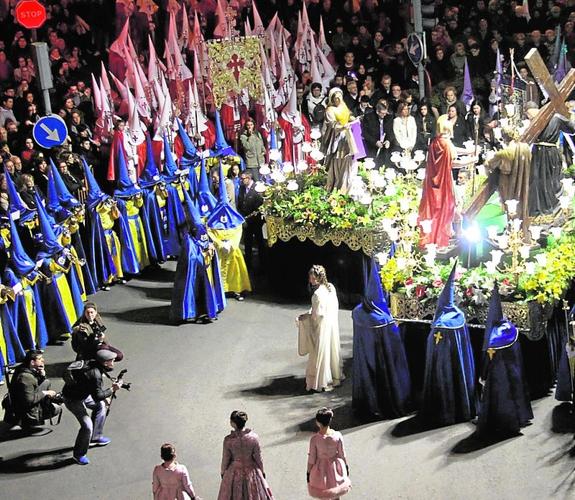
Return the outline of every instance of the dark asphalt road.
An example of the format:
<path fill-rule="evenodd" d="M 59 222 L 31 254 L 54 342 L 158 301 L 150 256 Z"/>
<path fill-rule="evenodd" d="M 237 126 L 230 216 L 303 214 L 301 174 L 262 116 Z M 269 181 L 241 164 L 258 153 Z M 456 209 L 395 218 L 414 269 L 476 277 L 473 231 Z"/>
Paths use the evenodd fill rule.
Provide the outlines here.
<path fill-rule="evenodd" d="M 241 304 L 232 300 L 218 321 L 212 324 L 172 326 L 167 321 L 174 262 L 163 269 L 96 295 L 111 341 L 126 353 L 126 360 L 117 366 L 129 368 L 127 380 L 133 382 L 132 392 L 121 391 L 106 425 L 106 435 L 114 440 L 108 447 L 89 451 L 90 465 L 84 468 L 70 463 L 70 455 L 78 424 L 66 410 L 61 424 L 49 435 L 0 442 L 0 499 L 101 499 L 138 500 L 151 498 L 151 471 L 159 460 L 159 447 L 164 441 L 175 443 L 180 461 L 188 466 L 197 492 L 206 500 L 216 499 L 220 480 L 219 471 L 222 438 L 229 432 L 228 415 L 234 409 L 245 409 L 249 415 L 249 425 L 260 435 L 268 480 L 278 500 L 307 499 L 305 477 L 307 446 L 316 409 L 325 405 L 335 407 L 336 425 L 344 434 L 354 487 L 347 499 L 518 499 L 573 498 L 575 462 L 566 454 L 572 445 L 571 435 L 553 434 L 550 429 L 555 401 L 550 397 L 534 403 L 535 421 L 521 436 L 463 456 L 450 453 L 453 446 L 473 432 L 473 424 L 463 424 L 397 439 L 390 434 L 397 421 L 362 424 L 351 417 L 351 379 L 333 393 L 308 395 L 303 391 L 305 359 L 297 356 L 294 317 L 306 307 L 250 298 Z M 56 385 L 63 383 L 57 376 L 74 355 L 68 344 L 47 348 L 46 357 Z M 340 311 L 343 353 L 349 378 L 352 341 L 350 312 Z"/>

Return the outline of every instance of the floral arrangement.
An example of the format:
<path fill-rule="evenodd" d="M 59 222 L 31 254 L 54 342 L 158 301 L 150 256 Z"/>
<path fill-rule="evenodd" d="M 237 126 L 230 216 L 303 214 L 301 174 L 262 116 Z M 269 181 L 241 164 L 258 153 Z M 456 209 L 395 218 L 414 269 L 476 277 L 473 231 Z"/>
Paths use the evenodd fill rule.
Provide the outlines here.
<path fill-rule="evenodd" d="M 368 168 L 362 163 L 359 167 L 359 174 L 350 194 L 343 194 L 337 191 L 329 192 L 325 189 L 326 173 L 322 168 L 316 168 L 308 172 L 299 173 L 295 171 L 284 178 L 266 187 L 263 204 L 261 210 L 265 216 L 278 217 L 297 224 L 329 229 L 376 228 L 385 220 L 396 220 L 400 213 L 412 212 L 417 209 L 420 195 L 419 188 L 413 180 L 400 175 L 396 175 L 394 169 L 387 169 L 384 174 Z"/>
<path fill-rule="evenodd" d="M 405 267 L 402 259 L 390 258 L 381 267 L 380 272 L 383 286 L 387 291 L 401 293 L 424 302 L 437 299 L 445 284 L 454 265 L 453 261 L 444 264 L 436 263 L 430 266 L 423 261 L 419 262 L 416 270 Z M 466 306 L 483 306 L 488 304 L 493 288 L 496 279 L 499 284 L 499 291 L 503 300 L 512 301 L 522 300 L 526 298 L 524 290 L 514 284 L 513 277 L 508 275 L 504 272 L 491 273 L 483 266 L 468 269 L 457 266 L 455 276 L 455 293 L 458 302 Z"/>

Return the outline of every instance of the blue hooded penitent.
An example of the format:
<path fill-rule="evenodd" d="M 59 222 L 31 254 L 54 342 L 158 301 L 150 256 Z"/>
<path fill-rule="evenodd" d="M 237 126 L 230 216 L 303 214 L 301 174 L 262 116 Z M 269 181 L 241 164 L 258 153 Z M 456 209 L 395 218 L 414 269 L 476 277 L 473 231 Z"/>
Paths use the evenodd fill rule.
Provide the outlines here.
<path fill-rule="evenodd" d="M 204 316 L 210 319 L 215 319 L 225 306 L 225 294 L 220 272 L 217 252 L 210 259 L 208 249 L 210 241 L 200 215 L 188 193 L 184 191 L 185 202 L 188 207 L 192 227 L 184 232 L 182 236 L 182 245 L 175 276 L 170 311 L 170 317 L 172 321 L 177 322 L 185 321 Z"/>
<path fill-rule="evenodd" d="M 377 262 L 372 258 L 371 269 L 362 301 L 352 312 L 353 326 L 353 354 L 354 352 L 352 406 L 355 412 L 371 417 L 386 418 L 396 418 L 406 415 L 410 409 L 411 384 L 408 364 L 404 346 L 400 331 L 389 310 L 382 286 Z"/>
<path fill-rule="evenodd" d="M 212 149 L 212 156 L 225 156 L 229 155 L 238 156 L 227 142 L 224 135 L 219 112 L 216 108 L 214 119 L 215 125 L 215 130 L 216 136 L 214 145 Z"/>
<path fill-rule="evenodd" d="M 197 150 L 195 146 L 188 135 L 181 121 L 177 117 L 176 119 L 178 126 L 178 135 L 184 147 L 184 153 L 180 160 L 180 170 L 190 169 L 191 170 L 194 166 L 200 160 Z"/>
<path fill-rule="evenodd" d="M 37 284 L 29 286 L 24 294 L 16 294 L 16 300 L 9 306 L 15 329 L 24 348 L 27 349 L 44 348 L 48 341 L 48 337 L 39 290 Z M 28 255 L 23 248 L 18 231 L 12 219 L 10 219 L 11 244 L 9 251 L 9 265 L 5 272 L 5 281 L 8 286 L 14 287 L 24 277 L 32 278 L 35 274 L 36 263 Z M 29 322 L 29 315 L 36 317 L 36 326 Z M 29 306 L 26 295 L 32 300 L 32 311 L 29 310 Z"/>
<path fill-rule="evenodd" d="M 84 169 L 84 173 L 88 186 L 88 193 L 86 203 L 89 209 L 95 209 L 98 204 L 109 198 L 109 195 L 105 194 L 101 189 L 93 175 L 93 174 L 90 168 L 87 164 L 84 158 L 82 158 Z"/>
<path fill-rule="evenodd" d="M 12 218 L 19 219 L 22 223 L 31 220 L 35 215 L 35 211 L 28 208 L 24 203 L 11 177 L 8 173 L 5 177 L 7 185 L 7 191 L 9 199 L 9 212 Z"/>
<path fill-rule="evenodd" d="M 123 146 L 120 141 L 118 149 L 119 149 L 118 160 L 118 175 L 117 186 L 114 192 L 114 197 L 129 198 L 135 196 L 141 192 L 141 188 L 135 186 L 135 185 L 129 176 L 124 154 Z"/>
<path fill-rule="evenodd" d="M 486 325 L 483 349 L 483 366 L 481 378 L 485 381 L 478 414 L 477 433 L 484 434 L 516 435 L 533 417 L 528 390 L 523 371 L 523 363 L 517 328 L 503 316 L 500 297 L 496 283 L 491 297 Z"/>
<path fill-rule="evenodd" d="M 58 193 L 58 198 L 60 201 L 60 205 L 65 208 L 70 209 L 77 207 L 81 205 L 80 201 L 71 194 L 63 180 L 58 169 L 54 167 L 54 163 L 51 158 L 50 161 L 52 166 L 51 170 L 54 178 L 54 183 L 56 187 L 56 193 Z"/>
<path fill-rule="evenodd" d="M 438 301 L 437 307 L 431 330 L 427 340 L 425 372 L 421 406 L 419 414 L 425 424 L 431 426 L 442 426 L 470 420 L 475 417 L 474 391 L 475 383 L 474 359 L 464 314 L 455 304 L 454 297 L 456 263 L 455 263 Z"/>
<path fill-rule="evenodd" d="M 11 243 L 9 251 L 10 265 L 18 277 L 25 277 L 35 269 L 36 263 L 27 254 L 23 247 L 14 221 L 10 218 L 10 225 Z"/>
<path fill-rule="evenodd" d="M 202 217 L 206 217 L 211 213 L 218 203 L 211 191 L 209 186 L 206 168 L 204 158 L 201 161 L 199 181 L 197 197 L 198 199 L 198 206 Z"/>
<path fill-rule="evenodd" d="M 143 170 L 140 175 L 139 183 L 142 188 L 148 188 L 154 186 L 162 181 L 157 164 L 155 160 L 152 146 L 152 142 L 149 133 L 146 133 L 146 159 Z"/>
<path fill-rule="evenodd" d="M 166 182 L 173 182 L 178 179 L 178 174 L 177 172 L 178 168 L 175 162 L 166 134 L 163 135 L 164 151 L 164 161 L 163 176 Z"/>
<path fill-rule="evenodd" d="M 221 160 L 219 166 L 219 200 L 217 205 L 207 219 L 207 226 L 214 229 L 231 229 L 243 224 L 245 220 L 243 216 L 232 207 L 229 203 L 225 183 L 225 178 L 223 174 L 223 170 Z"/>
<path fill-rule="evenodd" d="M 39 230 L 41 237 L 41 249 L 38 255 L 39 259 L 50 257 L 62 251 L 63 247 L 58 241 L 57 237 L 50 221 L 47 213 L 37 192 L 35 194 L 39 224 Z"/>
<path fill-rule="evenodd" d="M 61 206 L 67 209 L 71 209 L 81 205 L 80 201 L 77 199 L 70 193 L 61 176 L 60 173 L 51 160 L 51 170 L 53 177 L 56 190 Z"/>
<path fill-rule="evenodd" d="M 56 222 L 60 222 L 71 216 L 71 212 L 63 207 L 60 202 L 56 187 L 54 173 L 57 170 L 50 158 L 51 166 L 48 173 L 47 190 L 47 203 L 46 207 L 49 213 L 55 218 Z"/>

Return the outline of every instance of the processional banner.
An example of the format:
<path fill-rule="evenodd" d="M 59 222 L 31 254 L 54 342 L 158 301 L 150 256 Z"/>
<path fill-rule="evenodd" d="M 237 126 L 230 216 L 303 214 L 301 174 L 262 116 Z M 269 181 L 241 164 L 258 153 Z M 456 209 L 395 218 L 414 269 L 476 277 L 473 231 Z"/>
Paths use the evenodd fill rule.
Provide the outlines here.
<path fill-rule="evenodd" d="M 259 37 L 239 37 L 230 39 L 214 40 L 208 42 L 208 55 L 214 101 L 216 107 L 220 108 L 228 96 L 239 96 L 244 89 L 252 99 L 260 100 L 262 93 L 261 65 L 260 46 L 261 41 Z"/>

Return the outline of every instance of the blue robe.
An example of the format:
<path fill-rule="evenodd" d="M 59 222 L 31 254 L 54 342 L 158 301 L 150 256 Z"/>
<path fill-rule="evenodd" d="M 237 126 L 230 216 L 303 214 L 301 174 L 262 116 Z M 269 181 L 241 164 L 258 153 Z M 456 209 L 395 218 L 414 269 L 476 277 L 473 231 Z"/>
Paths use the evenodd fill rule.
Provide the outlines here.
<path fill-rule="evenodd" d="M 131 233 L 129 224 L 125 201 L 118 197 L 117 202 L 117 206 L 121 215 L 117 220 L 118 226 L 119 228 L 118 235 L 121 245 L 121 259 L 123 271 L 129 274 L 137 274 L 141 271 Z"/>
<path fill-rule="evenodd" d="M 25 350 L 36 349 L 43 349 L 47 344 L 49 339 L 44 316 L 43 306 L 38 287 L 38 283 L 32 285 L 28 285 L 21 294 L 17 294 L 13 303 L 7 304 L 16 331 L 18 335 L 22 346 Z M 8 285 L 12 287 L 21 281 L 16 275 L 12 269 L 7 268 L 5 272 L 5 280 Z M 34 328 L 29 319 L 34 316 L 36 324 Z M 25 296 L 29 297 L 30 301 L 28 303 Z"/>
<path fill-rule="evenodd" d="M 164 247 L 167 255 L 175 256 L 179 256 L 181 244 L 180 238 L 179 229 L 185 222 L 185 212 L 181 201 L 179 195 L 177 187 L 171 184 L 167 184 L 166 188 L 168 192 L 166 203 L 167 232 L 164 232 Z"/>
<path fill-rule="evenodd" d="M 524 375 L 523 362 L 520 345 L 518 341 L 509 346 L 495 350 L 491 358 L 487 353 L 485 356 L 483 377 L 485 381 L 478 416 L 477 431 L 482 434 L 488 434 L 497 433 L 505 435 L 513 435 L 519 433 L 521 427 L 525 426 L 533 417 L 528 388 Z"/>
<path fill-rule="evenodd" d="M 12 365 L 23 360 L 25 355 L 25 351 L 19 339 L 15 328 L 10 309 L 7 304 L 11 302 L 10 300 L 6 303 L 0 306 L 0 319 L 2 327 L 2 332 L 6 349 L 0 357 L 1 361 L 7 360 L 8 365 Z"/>
<path fill-rule="evenodd" d="M 471 420 L 475 417 L 475 402 L 474 395 L 475 379 L 473 354 L 467 327 L 465 324 L 458 328 L 435 327 L 431 329 L 427 342 L 425 372 L 421 406 L 419 414 L 427 425 L 438 427 Z"/>
<path fill-rule="evenodd" d="M 96 294 L 98 285 L 95 281 L 92 275 L 88 262 L 83 242 L 81 237 L 78 231 L 71 235 L 72 237 L 72 246 L 75 248 L 78 258 L 85 261 L 85 265 L 82 266 L 82 271 L 84 286 L 84 294 L 89 295 Z"/>
<path fill-rule="evenodd" d="M 148 247 L 148 251 L 150 259 L 155 262 L 164 262 L 168 259 L 164 247 L 164 224 L 161 209 L 158 203 L 154 187 L 148 189 L 143 189 L 144 200 L 142 221 L 143 221 Z"/>
<path fill-rule="evenodd" d="M 204 315 L 211 319 L 215 319 L 225 306 L 225 296 L 216 253 L 215 252 L 209 264 L 211 269 L 207 268 L 206 258 L 203 252 L 209 244 L 209 240 L 205 234 L 198 240 L 186 231 L 183 236 L 183 245 L 177 265 L 170 312 L 171 321 L 178 322 L 194 319 Z"/>
<path fill-rule="evenodd" d="M 110 282 L 118 273 L 106 241 L 105 232 L 99 215 L 95 208 L 89 211 L 86 221 L 88 227 L 89 243 L 87 255 L 87 262 L 91 274 L 98 286 L 102 286 Z"/>
<path fill-rule="evenodd" d="M 396 418 L 408 414 L 410 410 L 411 380 L 404 346 L 399 329 L 390 314 L 365 300 L 352 311 L 353 327 L 353 382 L 352 405 L 354 411 L 370 416 L 386 418 Z"/>

